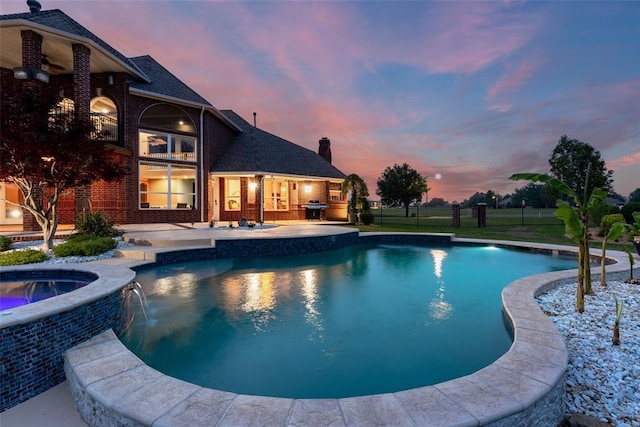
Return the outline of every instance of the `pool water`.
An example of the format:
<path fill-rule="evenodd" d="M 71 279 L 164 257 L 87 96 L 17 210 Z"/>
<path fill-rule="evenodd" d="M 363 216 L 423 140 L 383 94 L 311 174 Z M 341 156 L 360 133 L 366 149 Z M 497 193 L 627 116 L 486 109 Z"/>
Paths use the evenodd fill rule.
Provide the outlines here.
<path fill-rule="evenodd" d="M 21 281 L 0 281 L 0 311 L 8 310 L 14 308 L 43 300 L 75 290 L 87 285 L 90 281 L 81 281 L 75 280 L 38 278 L 37 280 Z"/>
<path fill-rule="evenodd" d="M 501 310 L 501 290 L 512 281 L 524 276 L 576 267 L 574 259 L 489 247 L 426 247 L 406 245 L 357 245 L 352 247 L 309 255 L 208 261 L 173 265 L 137 273 L 137 280 L 142 284 L 149 302 L 148 321 L 138 312 L 132 326 L 121 340 L 149 365 L 166 374 L 203 386 L 237 393 L 295 398 L 336 398 L 398 391 L 437 383 L 472 373 L 492 363 L 509 349 L 512 339 Z"/>

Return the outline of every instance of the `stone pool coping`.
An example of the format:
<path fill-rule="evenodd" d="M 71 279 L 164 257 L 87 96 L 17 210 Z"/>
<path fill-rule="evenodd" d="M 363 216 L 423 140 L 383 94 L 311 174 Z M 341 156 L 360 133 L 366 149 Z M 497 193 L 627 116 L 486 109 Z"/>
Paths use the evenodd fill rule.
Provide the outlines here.
<path fill-rule="evenodd" d="M 65 371 L 72 394 L 85 420 L 93 425 L 142 425 L 155 426 L 188 425 L 193 426 L 292 425 L 435 425 L 466 426 L 557 425 L 564 413 L 565 380 L 568 356 L 562 335 L 535 302 L 535 296 L 562 283 L 576 279 L 576 269 L 524 277 L 510 284 L 502 291 L 503 309 L 514 329 L 514 341 L 510 349 L 492 364 L 472 374 L 442 383 L 398 392 L 338 399 L 291 399 L 237 394 L 200 387 L 163 374 L 146 365 L 123 345 L 112 331 L 107 331 L 67 351 L 65 358 Z M 515 242 L 451 238 L 453 242 L 463 244 L 488 244 L 555 253 L 576 253 L 576 248 L 557 245 L 530 244 Z M 626 253 L 607 251 L 608 258 L 618 263 L 607 266 L 607 274 L 618 274 L 630 269 Z"/>
<path fill-rule="evenodd" d="M 46 271 L 54 274 L 58 273 L 65 277 L 75 273 L 98 276 L 95 280 L 83 287 L 70 292 L 33 303 L 13 308 L 0 312 L 0 329 L 16 325 L 27 323 L 49 316 L 65 312 L 94 301 L 116 292 L 135 279 L 135 272 L 127 268 L 115 265 L 85 264 L 40 264 L 3 267 L 0 272 L 15 272 L 36 273 Z"/>

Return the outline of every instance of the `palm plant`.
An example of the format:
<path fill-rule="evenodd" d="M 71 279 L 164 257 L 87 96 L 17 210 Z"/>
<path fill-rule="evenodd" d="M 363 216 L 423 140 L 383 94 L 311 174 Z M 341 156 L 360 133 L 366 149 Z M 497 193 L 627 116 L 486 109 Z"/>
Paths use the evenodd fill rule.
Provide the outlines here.
<path fill-rule="evenodd" d="M 560 180 L 545 174 L 533 173 L 520 173 L 512 175 L 509 179 L 516 180 L 528 180 L 532 182 L 541 182 L 546 184 L 552 189 L 568 197 L 574 203 L 572 204 L 564 200 L 556 200 L 557 209 L 553 214 L 565 222 L 565 235 L 578 245 L 579 252 L 578 257 L 578 282 L 576 294 L 576 310 L 580 313 L 584 312 L 584 295 L 591 293 L 591 283 L 590 258 L 588 240 L 589 210 L 597 201 L 602 200 L 607 196 L 606 192 L 599 188 L 592 189 L 591 194 L 587 194 L 588 183 L 591 166 L 588 166 L 585 184 L 585 193 L 582 198 L 566 184 Z"/>
<path fill-rule="evenodd" d="M 622 315 L 624 305 L 624 301 L 618 302 L 617 298 L 614 297 L 615 301 L 616 315 L 614 324 L 612 341 L 613 345 L 620 346 L 619 330 L 619 326 Z"/>

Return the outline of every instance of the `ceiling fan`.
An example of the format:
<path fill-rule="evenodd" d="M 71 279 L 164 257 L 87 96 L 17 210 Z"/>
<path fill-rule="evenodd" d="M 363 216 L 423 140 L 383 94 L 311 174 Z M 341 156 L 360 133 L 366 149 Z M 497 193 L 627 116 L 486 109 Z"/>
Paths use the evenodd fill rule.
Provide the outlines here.
<path fill-rule="evenodd" d="M 45 71 L 48 71 L 52 73 L 57 73 L 65 70 L 66 69 L 62 66 L 54 63 L 52 63 L 48 60 L 47 56 L 43 54 L 42 57 L 41 61 L 42 67 Z"/>

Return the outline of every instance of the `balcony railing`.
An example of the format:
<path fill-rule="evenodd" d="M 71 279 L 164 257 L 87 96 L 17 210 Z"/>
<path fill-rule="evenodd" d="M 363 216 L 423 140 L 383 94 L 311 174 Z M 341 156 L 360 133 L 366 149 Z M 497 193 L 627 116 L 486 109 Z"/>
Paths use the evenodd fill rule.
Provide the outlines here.
<path fill-rule="evenodd" d="M 94 130 L 91 133 L 91 138 L 101 140 L 118 145 L 119 138 L 118 137 L 118 124 L 117 120 L 103 114 L 92 112 L 91 115 L 91 122 Z"/>

